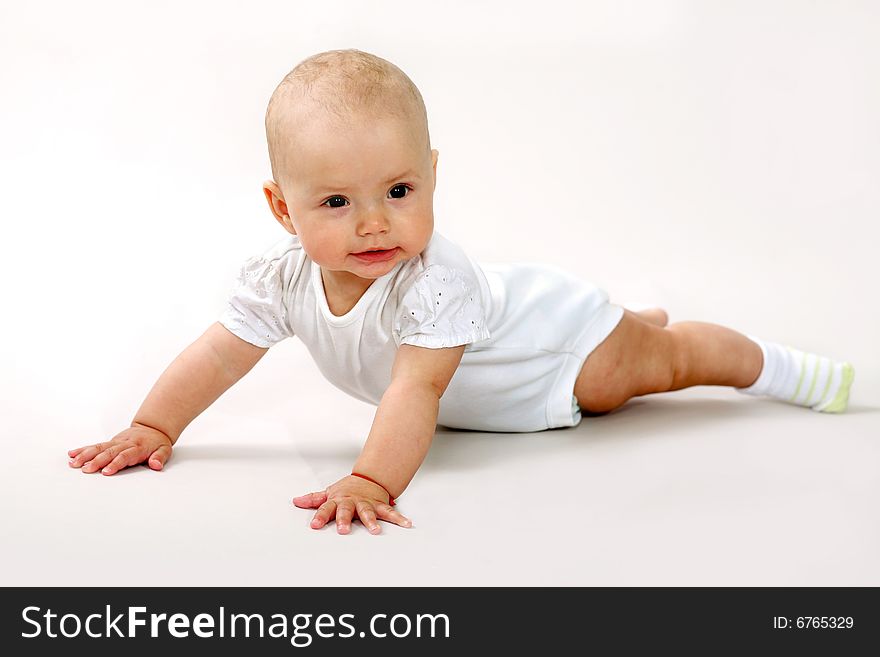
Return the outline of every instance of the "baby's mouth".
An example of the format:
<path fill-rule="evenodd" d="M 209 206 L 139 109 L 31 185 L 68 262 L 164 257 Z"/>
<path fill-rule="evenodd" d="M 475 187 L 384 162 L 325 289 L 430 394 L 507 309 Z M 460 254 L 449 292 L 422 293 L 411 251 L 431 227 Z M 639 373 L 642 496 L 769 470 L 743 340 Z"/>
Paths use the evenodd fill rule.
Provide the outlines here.
<path fill-rule="evenodd" d="M 359 259 L 369 262 L 373 262 L 384 261 L 392 258 L 396 253 L 399 247 L 395 247 L 391 249 L 366 251 L 352 254 Z"/>

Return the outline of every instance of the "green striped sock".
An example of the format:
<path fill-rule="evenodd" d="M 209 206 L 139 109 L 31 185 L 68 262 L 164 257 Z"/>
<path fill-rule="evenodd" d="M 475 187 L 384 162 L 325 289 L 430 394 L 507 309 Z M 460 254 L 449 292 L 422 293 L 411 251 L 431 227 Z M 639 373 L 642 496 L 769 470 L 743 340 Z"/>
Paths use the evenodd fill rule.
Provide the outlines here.
<path fill-rule="evenodd" d="M 764 359 L 761 373 L 755 383 L 746 388 L 735 388 L 739 392 L 752 395 L 769 396 L 825 413 L 840 413 L 846 410 L 855 369 L 849 362 L 838 362 L 826 357 L 798 350 L 790 346 L 761 340 L 751 335 L 746 336 L 761 347 Z"/>

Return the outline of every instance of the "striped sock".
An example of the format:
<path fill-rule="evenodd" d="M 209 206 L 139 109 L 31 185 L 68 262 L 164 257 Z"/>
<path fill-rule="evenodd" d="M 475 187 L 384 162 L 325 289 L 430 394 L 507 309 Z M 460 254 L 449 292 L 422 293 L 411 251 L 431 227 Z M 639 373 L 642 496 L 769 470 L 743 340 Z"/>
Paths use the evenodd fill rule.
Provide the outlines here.
<path fill-rule="evenodd" d="M 815 354 L 803 352 L 786 345 L 763 341 L 753 336 L 746 336 L 761 347 L 764 357 L 762 370 L 758 378 L 750 387 L 734 389 L 739 393 L 760 396 L 769 396 L 825 413 L 842 413 L 847 407 L 850 389 L 854 376 L 854 368 L 849 362 L 839 362 Z"/>

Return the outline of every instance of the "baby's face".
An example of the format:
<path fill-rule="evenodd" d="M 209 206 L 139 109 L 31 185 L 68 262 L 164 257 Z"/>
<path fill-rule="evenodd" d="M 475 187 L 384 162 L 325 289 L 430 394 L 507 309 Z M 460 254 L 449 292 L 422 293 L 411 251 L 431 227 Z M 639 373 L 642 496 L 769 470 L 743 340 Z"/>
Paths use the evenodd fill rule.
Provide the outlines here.
<path fill-rule="evenodd" d="M 362 279 L 375 279 L 387 273 L 399 262 L 410 259 L 422 252 L 433 234 L 433 194 L 436 178 L 437 151 L 428 151 L 425 133 L 410 121 L 386 118 L 367 122 L 357 121 L 344 128 L 323 123 L 297 133 L 295 152 L 287 159 L 290 163 L 282 189 L 289 216 L 289 222 L 282 221 L 288 231 L 298 235 L 304 250 L 322 269 L 351 274 Z M 371 255 L 364 252 L 382 250 Z"/>

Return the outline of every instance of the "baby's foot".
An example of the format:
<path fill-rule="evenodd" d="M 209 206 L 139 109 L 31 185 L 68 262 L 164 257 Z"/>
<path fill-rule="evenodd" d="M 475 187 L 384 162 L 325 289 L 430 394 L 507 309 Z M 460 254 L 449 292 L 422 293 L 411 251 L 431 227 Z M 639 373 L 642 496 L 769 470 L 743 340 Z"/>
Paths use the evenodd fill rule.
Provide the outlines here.
<path fill-rule="evenodd" d="M 755 336 L 747 335 L 761 347 L 763 356 L 762 370 L 757 380 L 748 388 L 735 388 L 739 392 L 754 395 L 766 395 L 826 413 L 843 413 L 847 407 L 852 383 L 854 379 L 854 369 L 851 363 L 844 361 L 835 361 L 829 358 L 798 350 L 790 346 L 761 340 Z"/>
<path fill-rule="evenodd" d="M 832 413 L 841 413 L 845 411 L 848 405 L 850 389 L 854 378 L 854 369 L 851 363 L 845 362 L 841 364 L 841 380 L 836 392 L 833 396 L 828 395 L 812 406 L 813 409 L 821 412 Z"/>

